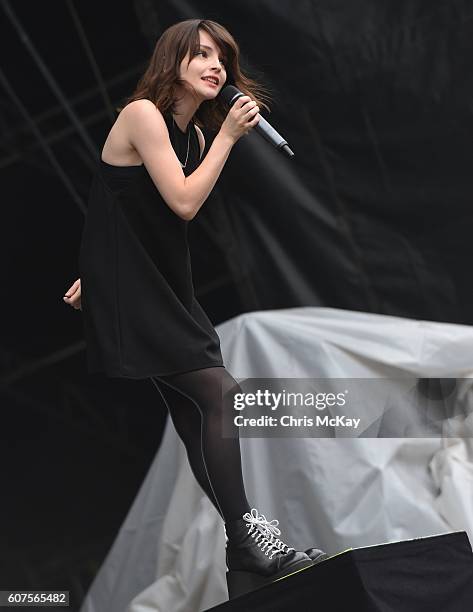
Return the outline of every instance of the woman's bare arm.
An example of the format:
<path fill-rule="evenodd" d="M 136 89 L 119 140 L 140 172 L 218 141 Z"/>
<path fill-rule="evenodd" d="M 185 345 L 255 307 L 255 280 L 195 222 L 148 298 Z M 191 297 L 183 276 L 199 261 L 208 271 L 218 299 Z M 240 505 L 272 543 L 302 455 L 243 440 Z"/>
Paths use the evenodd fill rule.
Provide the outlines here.
<path fill-rule="evenodd" d="M 201 159 L 205 149 L 205 139 L 203 133 L 200 128 L 196 125 L 195 126 L 197 132 L 200 148 L 200 156 L 199 156 Z"/>
<path fill-rule="evenodd" d="M 247 95 L 238 100 L 230 110 L 219 132 L 215 138 L 207 154 L 198 167 L 191 175 L 185 177 L 178 159 L 171 144 L 166 124 L 161 113 L 150 100 L 140 100 L 130 103 L 123 111 L 126 128 L 131 145 L 137 150 L 156 187 L 170 208 L 183 219 L 190 220 L 194 217 L 212 190 L 236 141 L 259 121 L 258 106 Z"/>

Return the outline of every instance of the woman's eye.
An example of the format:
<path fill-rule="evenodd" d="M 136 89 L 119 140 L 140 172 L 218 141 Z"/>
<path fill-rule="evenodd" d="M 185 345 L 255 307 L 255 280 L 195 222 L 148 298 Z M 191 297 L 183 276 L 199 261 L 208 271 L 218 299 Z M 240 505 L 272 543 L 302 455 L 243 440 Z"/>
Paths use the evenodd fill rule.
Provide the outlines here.
<path fill-rule="evenodd" d="M 203 57 L 207 57 L 208 55 L 207 51 L 203 50 L 201 50 L 197 52 L 196 55 L 202 55 Z M 224 66 L 226 66 L 226 60 L 219 58 L 220 63 Z"/>

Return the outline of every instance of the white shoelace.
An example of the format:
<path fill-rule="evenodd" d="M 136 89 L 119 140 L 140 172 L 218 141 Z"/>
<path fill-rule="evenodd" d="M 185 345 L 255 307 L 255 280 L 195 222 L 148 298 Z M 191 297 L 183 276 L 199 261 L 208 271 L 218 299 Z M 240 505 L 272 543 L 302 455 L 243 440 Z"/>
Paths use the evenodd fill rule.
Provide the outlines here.
<path fill-rule="evenodd" d="M 266 554 L 272 549 L 274 549 L 270 556 L 270 559 L 278 551 L 286 553 L 294 549 L 286 545 L 283 541 L 275 537 L 280 535 L 281 533 L 278 527 L 279 522 L 276 518 L 269 522 L 263 514 L 259 515 L 257 508 L 252 508 L 250 513 L 244 513 L 243 518 L 247 523 L 247 527 L 249 527 L 249 531 L 257 542 L 262 535 L 262 542 L 267 542 L 262 549 L 269 545 L 268 551 Z"/>

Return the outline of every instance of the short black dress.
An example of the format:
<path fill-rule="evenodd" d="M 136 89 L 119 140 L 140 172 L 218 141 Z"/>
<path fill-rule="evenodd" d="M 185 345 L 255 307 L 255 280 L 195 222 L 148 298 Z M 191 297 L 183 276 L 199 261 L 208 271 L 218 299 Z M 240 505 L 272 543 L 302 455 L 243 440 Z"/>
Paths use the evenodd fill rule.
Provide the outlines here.
<path fill-rule="evenodd" d="M 88 209 L 81 242 L 79 258 L 84 329 L 87 347 L 87 364 L 89 373 L 102 372 L 111 377 L 142 378 L 168 375 L 197 369 L 223 365 L 218 335 L 194 295 L 188 239 L 188 223 L 172 211 L 158 191 L 144 165 L 117 167 L 100 160 L 91 188 Z M 180 161 L 184 164 L 189 141 L 188 161 L 183 171 L 187 177 L 200 163 L 200 148 L 195 125 L 190 121 L 185 134 L 174 124 L 171 114 L 164 114 L 171 142 Z"/>

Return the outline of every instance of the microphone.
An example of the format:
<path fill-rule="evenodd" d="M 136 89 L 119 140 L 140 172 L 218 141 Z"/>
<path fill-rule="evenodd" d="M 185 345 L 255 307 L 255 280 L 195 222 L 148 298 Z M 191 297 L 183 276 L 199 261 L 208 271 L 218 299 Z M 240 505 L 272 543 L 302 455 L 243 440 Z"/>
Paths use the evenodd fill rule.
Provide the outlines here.
<path fill-rule="evenodd" d="M 252 128 L 262 136 L 275 147 L 285 153 L 290 157 L 294 156 L 293 152 L 289 147 L 287 141 L 263 118 L 260 114 L 260 118 L 258 124 Z M 236 87 L 232 85 L 228 85 L 223 88 L 219 94 L 230 107 L 235 103 L 237 99 L 245 95 Z"/>

